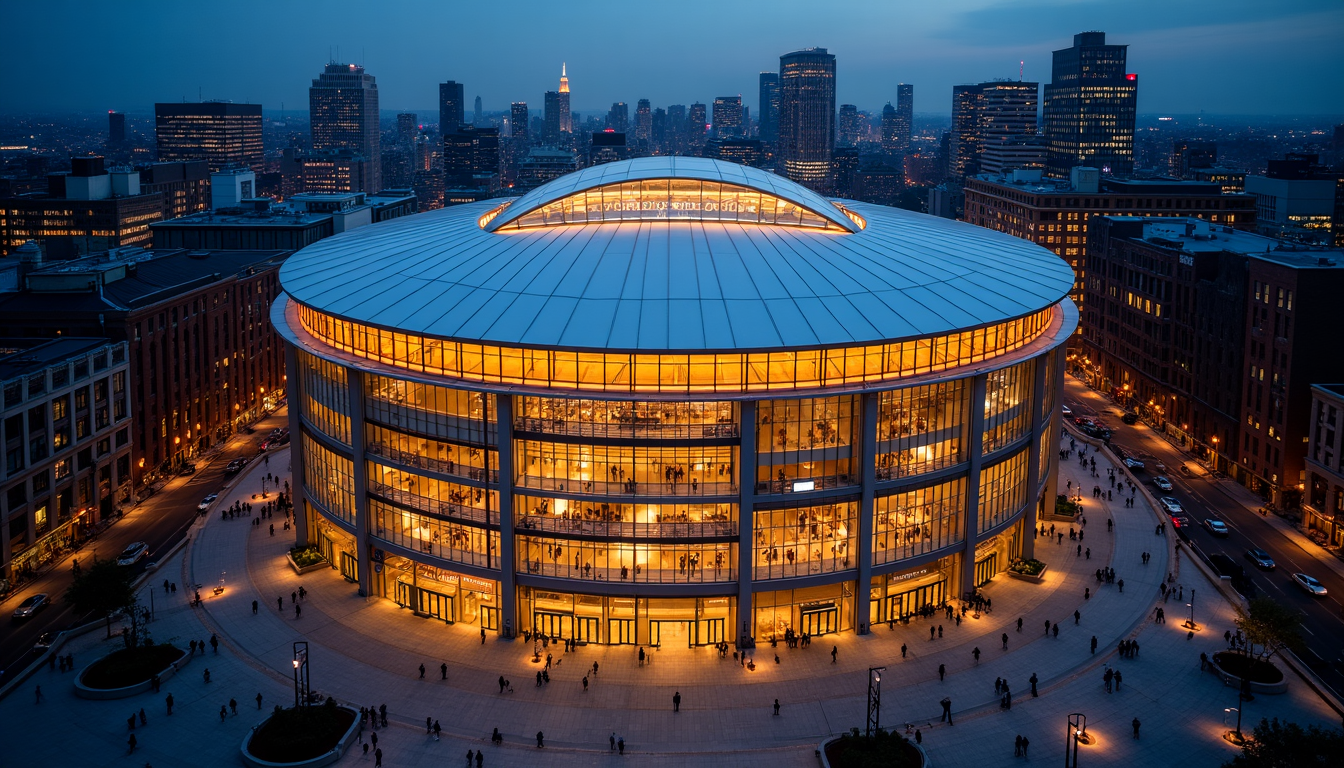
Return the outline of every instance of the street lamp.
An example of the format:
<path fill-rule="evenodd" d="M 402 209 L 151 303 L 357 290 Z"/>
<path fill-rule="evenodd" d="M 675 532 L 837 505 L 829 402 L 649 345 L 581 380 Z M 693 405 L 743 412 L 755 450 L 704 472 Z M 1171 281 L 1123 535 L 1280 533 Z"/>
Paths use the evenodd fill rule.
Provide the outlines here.
<path fill-rule="evenodd" d="M 1191 599 L 1188 605 L 1190 610 L 1190 614 L 1188 619 L 1183 626 L 1192 631 L 1198 628 L 1194 619 L 1194 612 L 1195 590 L 1192 586 L 1191 595 Z"/>
<path fill-rule="evenodd" d="M 308 645 L 307 641 L 295 641 L 293 645 L 293 658 L 292 662 L 294 674 L 295 706 L 296 710 L 301 704 L 306 706 L 309 702 L 311 690 L 308 662 L 309 658 Z"/>
<path fill-rule="evenodd" d="M 1068 716 L 1067 721 L 1065 759 L 1065 768 L 1078 768 L 1078 745 L 1091 743 L 1086 733 L 1086 716 L 1081 713 L 1073 713 Z"/>
<path fill-rule="evenodd" d="M 869 669 L 866 730 L 865 735 L 871 737 L 875 731 L 879 730 L 880 710 L 880 690 L 881 676 L 886 667 L 874 667 Z"/>

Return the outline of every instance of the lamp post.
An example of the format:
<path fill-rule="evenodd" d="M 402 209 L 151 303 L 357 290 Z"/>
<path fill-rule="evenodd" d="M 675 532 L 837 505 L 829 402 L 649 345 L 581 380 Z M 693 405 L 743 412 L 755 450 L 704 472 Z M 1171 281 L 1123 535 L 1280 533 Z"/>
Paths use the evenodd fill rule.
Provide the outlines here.
<path fill-rule="evenodd" d="M 308 662 L 309 658 L 308 643 L 304 641 L 295 641 L 293 645 L 293 658 L 292 662 L 294 673 L 295 708 L 307 705 L 310 698 L 311 688 Z"/>
<path fill-rule="evenodd" d="M 1185 625 L 1188 629 L 1193 630 L 1198 629 L 1194 619 L 1195 588 L 1192 588 L 1191 593 L 1191 599 L 1188 605 L 1190 612 L 1189 617 Z"/>
<path fill-rule="evenodd" d="M 880 690 L 881 676 L 886 667 L 869 667 L 866 730 L 865 735 L 871 737 L 875 731 L 879 730 L 880 712 Z"/>
<path fill-rule="evenodd" d="M 1081 713 L 1073 713 L 1068 715 L 1066 736 L 1065 763 L 1065 768 L 1078 768 L 1078 744 L 1087 743 L 1086 728 L 1086 716 Z"/>

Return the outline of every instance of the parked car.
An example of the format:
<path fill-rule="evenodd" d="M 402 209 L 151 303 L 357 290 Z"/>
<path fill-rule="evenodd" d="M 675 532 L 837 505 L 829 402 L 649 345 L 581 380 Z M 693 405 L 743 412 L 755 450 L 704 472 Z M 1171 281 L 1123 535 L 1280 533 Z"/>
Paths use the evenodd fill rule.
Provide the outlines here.
<path fill-rule="evenodd" d="M 1130 412 L 1126 412 L 1122 415 L 1121 420 L 1125 425 L 1132 425 L 1137 423 L 1139 419 L 1138 415 L 1131 411 Z"/>
<path fill-rule="evenodd" d="M 18 621 L 27 620 L 49 605 L 49 595 L 46 593 L 38 593 L 30 596 L 18 605 L 13 613 L 13 620 Z"/>
<path fill-rule="evenodd" d="M 1159 502 L 1165 512 L 1170 516 L 1182 514 L 1184 510 L 1180 502 L 1173 497 L 1167 496 L 1159 498 Z"/>
<path fill-rule="evenodd" d="M 1063 416 L 1067 418 L 1072 416 L 1072 410 L 1066 405 L 1061 405 L 1061 412 Z"/>
<path fill-rule="evenodd" d="M 1153 478 L 1153 485 L 1163 491 L 1170 492 L 1173 488 L 1172 483 L 1164 476 L 1157 476 Z"/>
<path fill-rule="evenodd" d="M 1145 468 L 1144 462 L 1132 457 L 1124 457 L 1124 465 L 1133 472 L 1142 472 Z"/>
<path fill-rule="evenodd" d="M 194 474 L 197 470 L 196 464 L 188 462 L 182 465 L 179 471 L 179 474 L 185 476 Z"/>
<path fill-rule="evenodd" d="M 198 510 L 207 510 L 213 502 L 217 499 L 217 494 L 209 494 L 203 498 L 203 499 L 198 505 Z"/>
<path fill-rule="evenodd" d="M 1178 469 L 1181 474 L 1186 477 L 1193 477 L 1194 475 L 1193 471 L 1185 464 L 1181 464 Z"/>
<path fill-rule="evenodd" d="M 128 567 L 134 566 L 147 559 L 149 555 L 148 545 L 142 541 L 140 542 L 135 542 L 127 546 L 117 558 L 117 565 Z"/>
<path fill-rule="evenodd" d="M 1212 535 L 1220 537 L 1227 537 L 1229 534 L 1229 528 L 1224 522 L 1215 518 L 1206 518 L 1203 522 L 1204 527 L 1209 530 Z"/>
<path fill-rule="evenodd" d="M 1292 574 L 1292 581 L 1309 594 L 1315 597 L 1325 597 L 1328 593 L 1326 587 L 1313 577 L 1301 572 Z"/>
<path fill-rule="evenodd" d="M 1272 571 L 1276 568 L 1276 564 L 1266 551 L 1259 548 L 1250 548 L 1245 551 L 1245 557 L 1262 570 Z"/>

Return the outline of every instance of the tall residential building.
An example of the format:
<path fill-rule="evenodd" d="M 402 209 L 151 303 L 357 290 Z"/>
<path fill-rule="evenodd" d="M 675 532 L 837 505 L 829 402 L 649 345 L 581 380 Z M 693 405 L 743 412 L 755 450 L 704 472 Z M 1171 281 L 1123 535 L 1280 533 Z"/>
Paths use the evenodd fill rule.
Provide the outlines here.
<path fill-rule="evenodd" d="M 644 145 L 644 151 L 648 151 L 651 139 L 652 119 L 651 105 L 649 99 L 639 99 L 637 103 L 636 118 L 634 129 L 635 141 Z"/>
<path fill-rule="evenodd" d="M 264 171 L 261 106 L 257 104 L 237 104 L 221 101 L 210 101 L 199 103 L 159 103 L 155 105 L 156 139 L 159 162 L 178 162 L 194 160 L 206 160 L 212 171 L 234 166 L 247 166 L 259 173 Z"/>
<path fill-rule="evenodd" d="M 861 119 L 856 106 L 851 104 L 840 105 L 837 139 L 837 145 L 844 147 L 854 147 L 858 144 L 862 130 Z"/>
<path fill-rule="evenodd" d="M 628 105 L 624 102 L 614 102 L 609 110 L 606 121 L 606 127 L 618 133 L 626 133 L 629 127 L 628 110 Z"/>
<path fill-rule="evenodd" d="M 784 176 L 815 191 L 826 191 L 830 184 L 832 155 L 836 136 L 836 104 L 835 99 L 836 59 L 823 48 L 809 48 L 780 56 L 780 107 L 778 147 L 779 169 Z"/>
<path fill-rule="evenodd" d="M 313 80 L 309 93 L 312 148 L 317 152 L 328 150 L 346 150 L 368 161 L 370 173 L 358 181 L 363 184 L 339 191 L 375 193 L 381 189 L 379 165 L 381 157 L 378 92 L 375 77 L 366 73 L 362 65 L 334 63 L 326 64 L 323 72 Z"/>
<path fill-rule="evenodd" d="M 911 148 L 912 140 L 913 112 L 913 84 L 900 83 L 898 88 L 894 132 L 895 152 L 905 152 Z"/>
<path fill-rule="evenodd" d="M 484 121 L 482 106 L 482 100 L 479 95 L 474 98 L 473 125 L 481 125 Z"/>
<path fill-rule="evenodd" d="M 1004 163 L 1011 164 L 1011 157 L 997 151 L 992 153 L 992 162 L 986 164 L 985 157 L 990 150 L 1036 134 L 1038 84 L 1033 82 L 1005 81 L 990 81 L 977 84 L 954 86 L 950 174 L 961 177 L 982 172 L 997 174 L 1009 170 Z"/>
<path fill-rule="evenodd" d="M 741 95 L 736 96 L 723 96 L 715 98 L 712 109 L 712 123 L 714 131 L 716 137 L 722 139 L 733 139 L 745 137 L 744 115 Z"/>
<path fill-rule="evenodd" d="M 417 132 L 417 115 L 414 113 L 406 113 L 404 112 L 397 115 L 397 133 L 398 143 L 404 146 L 410 146 Z"/>
<path fill-rule="evenodd" d="M 1051 176 L 1066 177 L 1073 166 L 1099 167 L 1104 173 L 1127 174 L 1133 171 L 1137 83 L 1137 75 L 1126 73 L 1127 45 L 1106 45 L 1104 32 L 1084 32 L 1074 36 L 1074 47 L 1053 51 L 1052 82 L 1044 88 L 1044 131 L 1049 147 L 1048 170 Z"/>
<path fill-rule="evenodd" d="M 763 142 L 772 143 L 776 142 L 778 138 L 780 95 L 779 74 L 775 72 L 761 72 L 759 76 L 759 102 L 758 106 L 759 136 Z"/>
<path fill-rule="evenodd" d="M 439 129 L 441 133 L 445 134 L 457 129 L 457 127 L 465 122 L 465 106 L 464 85 L 452 80 L 439 84 Z"/>
<path fill-rule="evenodd" d="M 884 153 L 894 155 L 900 151 L 899 140 L 897 109 L 888 101 L 883 108 L 880 120 L 880 144 Z"/>
<path fill-rule="evenodd" d="M 512 130 L 512 137 L 516 143 L 525 145 L 530 141 L 529 114 L 527 102 L 513 102 L 510 106 L 510 123 Z"/>
<path fill-rule="evenodd" d="M 118 146 L 124 144 L 126 140 L 126 123 L 124 113 L 109 110 L 108 114 L 109 126 L 107 144 L 111 146 Z"/>
<path fill-rule="evenodd" d="M 555 143 L 561 141 L 561 105 L 559 94 L 554 91 L 547 91 L 544 95 L 544 109 L 545 131 L 544 142 Z"/>
<path fill-rule="evenodd" d="M 570 89 L 567 75 L 566 64 L 562 62 L 562 73 L 559 84 L 558 92 L 558 108 L 559 132 L 569 134 L 573 132 L 573 125 L 570 102 Z"/>

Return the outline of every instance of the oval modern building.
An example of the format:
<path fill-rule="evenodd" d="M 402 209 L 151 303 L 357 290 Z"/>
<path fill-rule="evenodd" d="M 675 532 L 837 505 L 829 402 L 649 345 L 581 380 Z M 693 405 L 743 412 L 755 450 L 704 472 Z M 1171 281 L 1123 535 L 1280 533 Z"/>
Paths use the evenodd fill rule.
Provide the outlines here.
<path fill-rule="evenodd" d="M 879 206 L 830 200 L 764 171 L 706 159 L 651 158 L 591 167 L 513 199 L 452 207 L 358 229 L 306 247 L 285 263 L 273 319 L 289 341 L 289 380 L 299 541 L 315 543 L 363 595 L 379 596 L 426 615 L 513 635 L 525 630 L 591 642 L 694 645 L 767 639 L 773 635 L 863 630 L 960 596 L 1031 552 L 1036 514 L 1054 494 L 1063 345 L 1076 326 L 1071 268 L 1043 248 L 987 229 Z"/>

